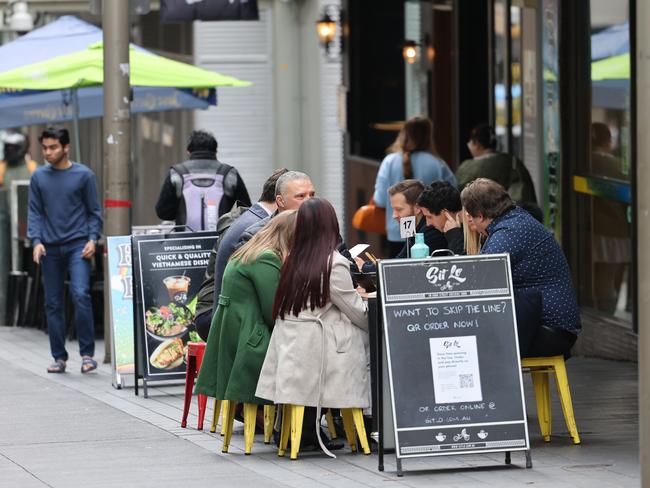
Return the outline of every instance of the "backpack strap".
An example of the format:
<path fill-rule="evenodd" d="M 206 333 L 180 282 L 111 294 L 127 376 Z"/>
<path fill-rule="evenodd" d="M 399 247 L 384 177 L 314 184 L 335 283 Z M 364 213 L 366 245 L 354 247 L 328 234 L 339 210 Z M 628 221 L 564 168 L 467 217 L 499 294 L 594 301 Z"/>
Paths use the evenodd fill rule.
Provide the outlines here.
<path fill-rule="evenodd" d="M 174 165 L 170 168 L 175 171 L 181 176 L 189 174 L 189 171 L 183 162 L 178 164 Z"/>

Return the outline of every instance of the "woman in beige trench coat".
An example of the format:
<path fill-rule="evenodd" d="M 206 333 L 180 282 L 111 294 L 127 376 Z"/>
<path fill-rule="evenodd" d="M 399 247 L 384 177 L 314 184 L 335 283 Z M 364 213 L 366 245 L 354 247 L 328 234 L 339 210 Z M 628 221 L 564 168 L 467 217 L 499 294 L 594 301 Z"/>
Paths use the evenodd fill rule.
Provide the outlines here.
<path fill-rule="evenodd" d="M 273 311 L 276 321 L 257 386 L 256 396 L 281 404 L 291 404 L 315 407 L 346 408 L 367 408 L 370 404 L 370 380 L 367 356 L 368 330 L 366 305 L 354 288 L 350 275 L 350 263 L 335 250 L 340 242 L 338 223 L 334 209 L 327 200 L 315 198 L 304 202 L 298 211 L 295 234 L 290 254 L 282 268 Z"/>

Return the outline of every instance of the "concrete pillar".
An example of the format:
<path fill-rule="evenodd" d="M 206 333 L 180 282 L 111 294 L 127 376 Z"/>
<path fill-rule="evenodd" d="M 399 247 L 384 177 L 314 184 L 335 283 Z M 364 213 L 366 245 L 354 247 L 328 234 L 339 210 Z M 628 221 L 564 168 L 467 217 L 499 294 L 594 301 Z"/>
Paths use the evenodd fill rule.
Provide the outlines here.
<path fill-rule="evenodd" d="M 638 325 L 639 337 L 638 346 L 640 447 L 641 487 L 650 488 L 650 327 L 650 252 L 647 245 L 650 239 L 650 192 L 638 191 L 637 206 L 638 276 Z M 650 139 L 647 135 L 650 131 L 650 119 L 647 115 L 650 111 L 650 30 L 644 28 L 650 21 L 650 2 L 641 1 L 636 4 L 637 11 L 636 24 L 641 27 L 637 31 L 637 52 L 631 54 L 636 55 L 637 65 L 637 155 L 636 168 L 637 186 L 641 189 L 646 188 L 650 182 Z"/>

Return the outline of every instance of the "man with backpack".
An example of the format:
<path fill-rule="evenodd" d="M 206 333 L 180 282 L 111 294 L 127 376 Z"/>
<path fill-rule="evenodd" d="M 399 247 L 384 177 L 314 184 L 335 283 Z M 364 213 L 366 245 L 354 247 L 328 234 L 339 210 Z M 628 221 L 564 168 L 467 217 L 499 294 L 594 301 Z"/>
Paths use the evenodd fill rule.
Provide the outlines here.
<path fill-rule="evenodd" d="M 241 177 L 235 168 L 219 161 L 216 156 L 217 150 L 217 142 L 213 135 L 203 130 L 195 130 L 190 135 L 187 146 L 190 159 L 172 167 L 162 186 L 158 201 L 155 208 L 159 219 L 175 221 L 177 225 L 185 225 L 190 231 L 216 230 L 219 217 L 229 211 L 237 201 L 246 206 L 251 206 L 249 194 Z"/>

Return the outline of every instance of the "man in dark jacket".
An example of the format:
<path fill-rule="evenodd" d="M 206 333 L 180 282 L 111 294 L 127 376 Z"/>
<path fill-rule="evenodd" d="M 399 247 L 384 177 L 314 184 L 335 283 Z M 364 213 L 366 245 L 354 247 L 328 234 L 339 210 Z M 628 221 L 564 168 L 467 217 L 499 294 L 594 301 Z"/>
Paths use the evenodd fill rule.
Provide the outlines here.
<path fill-rule="evenodd" d="M 172 167 L 162 186 L 155 209 L 159 219 L 175 221 L 177 225 L 185 225 L 192 231 L 209 230 L 216 230 L 217 221 L 220 216 L 230 211 L 236 201 L 245 206 L 251 206 L 249 194 L 241 177 L 235 168 L 217 160 L 217 142 L 213 135 L 205 131 L 199 130 L 191 133 L 187 146 L 189 160 Z"/>
<path fill-rule="evenodd" d="M 432 226 L 428 225 L 419 207 L 416 205 L 417 199 L 424 190 L 424 185 L 421 181 L 413 179 L 408 179 L 397 183 L 389 188 L 388 192 L 393 212 L 392 218 L 398 221 L 403 218 L 415 216 L 416 220 L 416 233 L 423 233 L 425 242 L 428 247 L 430 252 L 440 249 L 445 249 L 448 247 L 447 242 L 442 232 Z M 412 238 L 407 238 L 402 249 L 394 258 L 406 258 L 408 255 L 408 250 L 414 243 L 414 237 Z"/>
<path fill-rule="evenodd" d="M 461 222 L 462 217 L 461 213 L 462 208 L 459 191 L 447 181 L 434 181 L 431 185 L 424 190 L 417 199 L 417 205 L 426 221 L 426 224 L 435 228 L 444 235 L 447 242 L 447 248 L 451 250 L 456 254 L 464 254 L 464 237 Z"/>

